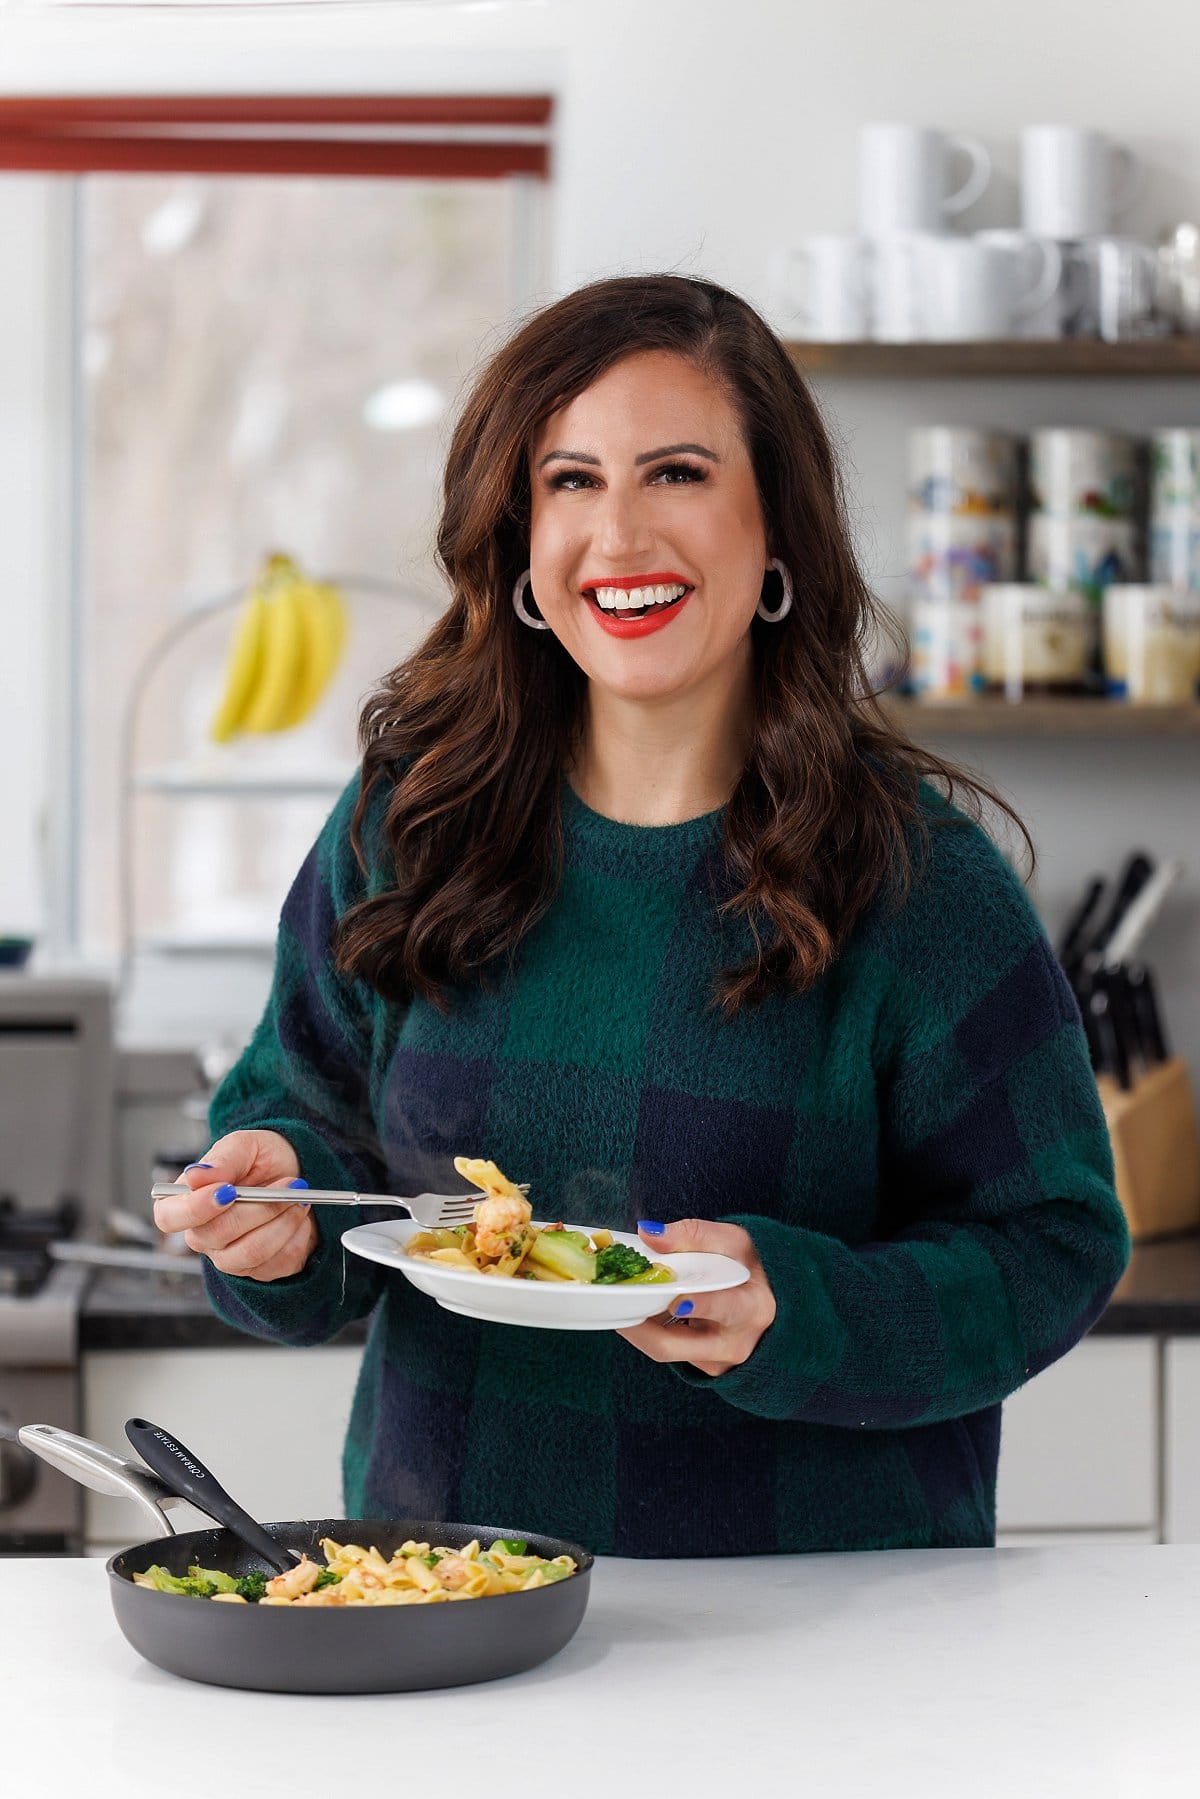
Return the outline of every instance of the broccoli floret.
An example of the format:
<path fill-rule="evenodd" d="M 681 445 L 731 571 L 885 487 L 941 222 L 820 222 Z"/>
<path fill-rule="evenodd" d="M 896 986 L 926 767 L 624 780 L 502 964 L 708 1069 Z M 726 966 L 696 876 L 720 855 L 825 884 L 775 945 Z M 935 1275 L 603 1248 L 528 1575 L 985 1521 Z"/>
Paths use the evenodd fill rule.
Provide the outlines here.
<path fill-rule="evenodd" d="M 210 1583 L 213 1592 L 234 1593 L 238 1592 L 238 1583 L 236 1579 L 220 1570 L 209 1569 L 191 1564 L 188 1569 L 188 1576 L 195 1581 Z"/>
<path fill-rule="evenodd" d="M 158 1591 L 186 1596 L 210 1598 L 217 1588 L 210 1580 L 196 1578 L 191 1575 L 180 1577 L 173 1576 L 164 1566 L 155 1565 L 148 1569 L 137 1584 L 149 1585 Z"/>
<path fill-rule="evenodd" d="M 255 1604 L 266 1596 L 266 1587 L 269 1577 L 262 1569 L 252 1569 L 249 1573 L 237 1580 L 236 1589 L 245 1600 Z"/>
<path fill-rule="evenodd" d="M 595 1281 L 599 1284 L 623 1282 L 629 1280 L 653 1266 L 650 1260 L 636 1249 L 621 1243 L 615 1242 L 596 1253 Z"/>
<path fill-rule="evenodd" d="M 331 1569 L 326 1568 L 320 1572 L 314 1584 L 313 1591 L 319 1591 L 323 1588 L 340 1582 L 343 1576 Z"/>

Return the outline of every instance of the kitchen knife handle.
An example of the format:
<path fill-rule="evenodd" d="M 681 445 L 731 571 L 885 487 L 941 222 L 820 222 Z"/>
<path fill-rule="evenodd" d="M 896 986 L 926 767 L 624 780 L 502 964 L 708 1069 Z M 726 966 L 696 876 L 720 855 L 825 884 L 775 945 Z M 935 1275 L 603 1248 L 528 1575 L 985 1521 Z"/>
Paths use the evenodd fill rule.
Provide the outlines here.
<path fill-rule="evenodd" d="M 1096 1027 L 1101 1046 L 1103 1072 L 1112 1072 L 1121 1090 L 1130 1090 L 1131 1081 L 1125 1049 L 1114 1027 L 1109 992 L 1103 987 L 1096 987 L 1089 997 L 1089 1008 Z"/>
<path fill-rule="evenodd" d="M 1143 1042 L 1146 1046 L 1148 1058 L 1155 1064 L 1168 1060 L 1169 1054 L 1153 977 L 1145 963 L 1135 962 L 1128 965 L 1126 972 L 1130 991 Z"/>

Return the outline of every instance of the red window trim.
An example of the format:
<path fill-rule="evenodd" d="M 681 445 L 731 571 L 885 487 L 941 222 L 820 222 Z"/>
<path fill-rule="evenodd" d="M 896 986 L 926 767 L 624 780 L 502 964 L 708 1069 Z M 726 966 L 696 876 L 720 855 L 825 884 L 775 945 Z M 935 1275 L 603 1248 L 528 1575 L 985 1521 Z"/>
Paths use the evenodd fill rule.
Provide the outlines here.
<path fill-rule="evenodd" d="M 459 178 L 548 177 L 553 99 L 543 95 L 80 96 L 0 97 L 0 171 L 71 173 L 110 172 Z"/>

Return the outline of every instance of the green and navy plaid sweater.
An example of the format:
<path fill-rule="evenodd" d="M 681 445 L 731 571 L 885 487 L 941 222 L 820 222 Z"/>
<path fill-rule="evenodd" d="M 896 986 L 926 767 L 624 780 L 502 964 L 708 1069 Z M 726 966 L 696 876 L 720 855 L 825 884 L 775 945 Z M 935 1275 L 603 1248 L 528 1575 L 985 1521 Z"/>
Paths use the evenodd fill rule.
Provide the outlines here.
<path fill-rule="evenodd" d="M 614 1333 L 562 1333 L 475 1322 L 443 1310 L 396 1274 L 341 1251 L 340 1232 L 364 1214 L 319 1208 L 320 1245 L 301 1274 L 266 1285 L 205 1270 L 212 1305 L 231 1325 L 278 1342 L 312 1346 L 373 1313 L 343 1456 L 349 1516 L 474 1520 L 560 1535 L 617 1556 L 676 1556 L 991 1544 L 1002 1399 L 1077 1342 L 1101 1311 L 1129 1256 L 1108 1139 L 1075 1002 L 1020 881 L 987 835 L 924 783 L 921 801 L 933 824 L 931 857 L 902 909 L 877 901 L 832 967 L 805 996 L 778 996 L 726 1023 L 709 1004 L 714 973 L 745 956 L 744 925 L 718 919 L 720 813 L 666 828 L 623 825 L 589 810 L 564 782 L 565 874 L 557 899 L 493 990 L 462 990 L 449 1018 L 419 1000 L 405 1008 L 335 976 L 328 949 L 335 919 L 357 898 L 392 884 L 388 856 L 372 850 L 365 880 L 348 841 L 357 777 L 338 803 L 294 882 L 281 915 L 273 990 L 251 1041 L 213 1099 L 212 1132 L 271 1127 L 292 1141 L 309 1184 L 389 1192 L 460 1191 L 453 1154 L 487 1157 L 531 1188 L 536 1214 L 616 1228 L 695 1215 L 738 1222 L 751 1233 L 776 1296 L 777 1316 L 748 1361 L 720 1378 L 651 1361 Z M 373 796 L 369 842 L 379 845 L 380 796 Z"/>

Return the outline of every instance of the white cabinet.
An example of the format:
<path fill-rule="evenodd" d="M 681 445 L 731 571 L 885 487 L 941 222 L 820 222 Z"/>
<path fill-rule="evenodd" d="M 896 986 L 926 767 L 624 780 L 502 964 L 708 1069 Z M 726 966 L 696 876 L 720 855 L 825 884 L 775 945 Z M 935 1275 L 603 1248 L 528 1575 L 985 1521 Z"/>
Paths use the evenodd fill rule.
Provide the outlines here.
<path fill-rule="evenodd" d="M 337 1346 L 303 1349 L 268 1346 L 87 1352 L 83 1356 L 83 1433 L 119 1452 L 132 1455 L 124 1429 L 127 1418 L 142 1416 L 170 1430 L 205 1463 L 233 1497 L 262 1521 L 343 1516 L 340 1459 L 362 1348 Z M 147 1539 L 140 1511 L 128 1502 L 89 1492 L 86 1496 L 86 1537 L 89 1550 L 112 1549 Z M 206 1527 L 212 1522 L 190 1508 L 178 1507 L 169 1514 L 175 1531 Z"/>
<path fill-rule="evenodd" d="M 1200 1542 L 1200 1336 L 1168 1338 L 1165 1345 L 1164 1380 L 1164 1417 L 1168 1454 L 1166 1459 L 1164 1509 L 1164 1540 L 1168 1542 Z"/>
<path fill-rule="evenodd" d="M 1154 1541 L 1160 1526 L 1158 1340 L 1149 1336 L 1090 1336 L 1011 1397 L 1004 1405 L 997 1496 L 997 1529 L 1008 1540 L 1016 1540 L 1015 1534 L 1058 1531 L 1151 1532 Z"/>

